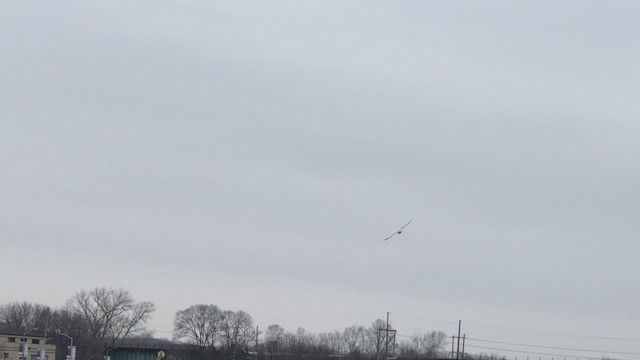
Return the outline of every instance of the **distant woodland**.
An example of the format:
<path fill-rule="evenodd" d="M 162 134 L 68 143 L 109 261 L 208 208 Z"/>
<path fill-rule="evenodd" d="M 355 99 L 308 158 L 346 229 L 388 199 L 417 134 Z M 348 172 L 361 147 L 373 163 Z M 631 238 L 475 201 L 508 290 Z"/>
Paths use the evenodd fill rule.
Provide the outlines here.
<path fill-rule="evenodd" d="M 318 358 L 345 356 L 356 358 L 380 358 L 386 355 L 410 359 L 430 359 L 447 357 L 448 336 L 442 331 L 434 331 L 389 341 L 394 326 L 379 318 L 366 325 L 353 325 L 341 330 L 319 334 L 307 332 L 303 327 L 290 332 L 277 324 L 272 324 L 264 329 L 256 327 L 250 314 L 243 311 L 224 310 L 213 304 L 195 304 L 175 313 L 171 342 L 190 345 L 210 352 L 232 354 L 252 354 L 259 357 Z M 146 327 L 156 308 L 152 302 L 135 300 L 128 290 L 100 287 L 89 290 L 81 290 L 71 297 L 63 306 L 54 308 L 47 305 L 18 301 L 0 305 L 0 327 L 37 331 L 50 338 L 50 342 L 57 345 L 56 360 L 65 360 L 68 337 L 73 338 L 79 360 L 102 360 L 102 356 L 109 350 L 127 343 L 146 342 L 154 338 L 154 333 Z"/>

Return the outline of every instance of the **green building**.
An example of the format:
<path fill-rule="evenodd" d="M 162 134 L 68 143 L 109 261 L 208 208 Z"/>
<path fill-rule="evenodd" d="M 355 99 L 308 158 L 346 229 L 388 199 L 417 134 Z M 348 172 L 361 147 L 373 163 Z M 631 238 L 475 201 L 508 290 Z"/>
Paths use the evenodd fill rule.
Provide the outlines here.
<path fill-rule="evenodd" d="M 175 343 L 167 340 L 155 339 L 129 339 L 109 349 L 104 353 L 105 360 L 231 360 L 226 353 L 200 347 L 194 345 Z M 246 360 L 244 354 L 240 354 L 235 360 Z"/>

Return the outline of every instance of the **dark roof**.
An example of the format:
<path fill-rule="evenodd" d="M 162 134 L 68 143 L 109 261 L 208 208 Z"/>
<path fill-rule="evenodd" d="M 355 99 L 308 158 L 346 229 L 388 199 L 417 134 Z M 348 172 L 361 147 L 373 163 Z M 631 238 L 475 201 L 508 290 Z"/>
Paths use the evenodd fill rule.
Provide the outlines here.
<path fill-rule="evenodd" d="M 13 327 L 6 327 L 0 326 L 0 334 L 5 335 L 12 335 L 29 337 L 34 338 L 45 338 L 44 332 L 43 332 L 39 330 L 21 329 Z M 28 333 L 25 335 L 23 334 Z"/>
<path fill-rule="evenodd" d="M 113 349 L 161 349 L 186 350 L 201 349 L 197 346 L 192 344 L 180 343 L 172 341 L 167 339 L 149 338 L 128 338 L 123 341 L 119 341 L 114 344 Z"/>

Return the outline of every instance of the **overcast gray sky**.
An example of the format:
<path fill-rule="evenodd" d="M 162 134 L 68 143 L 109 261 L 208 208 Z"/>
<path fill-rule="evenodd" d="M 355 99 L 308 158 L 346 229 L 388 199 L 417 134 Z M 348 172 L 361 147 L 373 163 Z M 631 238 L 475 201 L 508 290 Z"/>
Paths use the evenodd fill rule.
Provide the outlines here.
<path fill-rule="evenodd" d="M 598 340 L 578 336 L 638 338 L 640 168 L 639 163 L 640 105 L 640 3 L 629 1 L 484 1 L 127 1 L 5 2 L 0 13 L 0 233 L 2 281 L 0 303 L 21 299 L 57 306 L 83 287 L 110 286 L 129 289 L 137 299 L 154 301 L 159 309 L 150 324 L 158 336 L 169 337 L 174 312 L 199 302 L 249 312 L 261 328 L 275 322 L 292 331 L 300 325 L 312 333 L 372 322 L 389 311 L 400 335 L 441 329 L 452 335 L 460 318 L 468 337 L 574 348 L 609 349 L 640 353 L 640 340 Z M 380 241 L 410 219 L 414 221 L 400 237 Z M 515 348 L 510 346 L 469 341 L 469 351 L 508 352 L 474 349 L 472 345 Z M 547 350 L 551 353 L 577 355 L 577 351 Z M 640 358 L 640 354 L 625 354 L 616 358 Z"/>

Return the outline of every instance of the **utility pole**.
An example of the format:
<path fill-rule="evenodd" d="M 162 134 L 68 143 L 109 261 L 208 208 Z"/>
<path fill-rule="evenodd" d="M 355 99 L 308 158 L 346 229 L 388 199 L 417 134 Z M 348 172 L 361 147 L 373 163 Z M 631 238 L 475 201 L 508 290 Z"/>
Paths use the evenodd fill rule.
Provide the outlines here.
<path fill-rule="evenodd" d="M 256 331 L 255 344 L 255 348 L 256 354 L 258 351 L 259 334 L 259 326 L 256 326 Z"/>
<path fill-rule="evenodd" d="M 388 357 L 388 340 L 389 322 L 389 312 L 387 312 L 386 321 L 386 329 L 385 336 L 386 334 L 385 341 L 385 359 L 389 358 Z"/>
<path fill-rule="evenodd" d="M 453 335 L 452 338 L 452 342 L 451 359 L 455 358 L 454 357 L 454 349 L 455 339 L 455 335 Z"/>
<path fill-rule="evenodd" d="M 465 355 L 465 346 L 466 334 L 463 334 L 463 336 L 462 351 L 461 358 L 464 359 Z M 517 360 L 517 358 L 515 359 Z"/>
<path fill-rule="evenodd" d="M 456 359 L 459 359 L 460 345 L 460 340 L 461 324 L 461 320 L 459 320 L 458 333 L 457 340 L 457 344 Z"/>
<path fill-rule="evenodd" d="M 386 328 L 378 328 L 378 336 L 381 337 L 379 334 L 384 333 L 385 353 L 385 359 L 388 359 L 390 353 L 389 348 L 391 344 L 391 353 L 392 355 L 395 351 L 396 330 L 389 329 L 389 312 L 387 312 Z"/>

